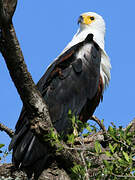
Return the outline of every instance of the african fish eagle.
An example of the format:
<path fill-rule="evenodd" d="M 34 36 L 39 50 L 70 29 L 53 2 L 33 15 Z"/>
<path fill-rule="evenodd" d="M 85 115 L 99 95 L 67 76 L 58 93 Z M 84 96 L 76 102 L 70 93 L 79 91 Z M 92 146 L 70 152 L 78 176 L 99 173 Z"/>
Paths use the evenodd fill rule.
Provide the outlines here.
<path fill-rule="evenodd" d="M 72 124 L 68 117 L 69 110 L 75 114 L 82 122 L 85 122 L 91 117 L 99 103 L 102 98 L 104 90 L 109 83 L 110 79 L 110 72 L 111 66 L 109 58 L 106 53 L 104 49 L 105 23 L 101 16 L 93 12 L 88 12 L 80 15 L 78 20 L 79 28 L 77 32 L 71 41 L 62 52 L 54 61 L 48 68 L 43 76 L 38 83 L 37 86 L 43 97 L 48 107 L 52 123 L 58 132 L 58 133 L 62 133 L 66 136 L 67 134 L 72 133 Z M 34 171 L 35 180 L 46 166 L 49 158 L 49 153 L 46 145 L 41 143 L 33 134 L 30 130 L 29 121 L 24 106 L 21 113 L 15 128 L 15 134 L 10 144 L 9 149 L 13 149 L 13 155 L 12 160 L 15 166 L 25 170 L 28 176 L 29 178 Z"/>

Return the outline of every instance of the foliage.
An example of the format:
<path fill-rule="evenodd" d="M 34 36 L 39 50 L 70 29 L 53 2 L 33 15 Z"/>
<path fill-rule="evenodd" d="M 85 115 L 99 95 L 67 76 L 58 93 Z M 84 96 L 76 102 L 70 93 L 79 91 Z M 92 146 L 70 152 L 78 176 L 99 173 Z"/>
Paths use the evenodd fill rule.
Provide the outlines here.
<path fill-rule="evenodd" d="M 135 152 L 135 145 L 133 142 L 135 136 L 135 132 L 130 132 L 131 126 L 129 126 L 125 129 L 124 130 L 121 126 L 117 129 L 115 125 L 108 127 L 108 139 L 109 137 L 108 144 L 108 150 L 105 151 L 105 153 L 108 158 L 109 159 L 103 160 L 104 167 L 101 171 L 102 173 L 102 177 L 103 175 L 105 176 L 109 179 L 119 179 L 117 178 L 124 179 L 135 179 L 135 158 L 134 160 Z"/>
<path fill-rule="evenodd" d="M 2 160 L 6 160 L 5 159 L 9 153 L 7 150 L 3 150 L 3 148 L 5 145 L 4 144 L 0 144 L 0 163 Z"/>
<path fill-rule="evenodd" d="M 82 165 L 74 163 L 73 167 L 71 167 L 70 171 L 70 175 L 71 179 L 78 180 L 105 180 L 130 179 L 135 179 L 135 132 L 131 130 L 131 125 L 124 129 L 120 126 L 118 129 L 113 123 L 108 129 L 104 140 L 100 141 L 100 142 L 96 139 L 93 141 L 95 145 L 90 148 L 89 143 L 87 147 L 83 141 L 79 143 L 81 144 L 78 149 L 75 145 L 77 137 L 85 138 L 94 136 L 99 130 L 96 125 L 89 125 L 88 123 L 84 124 L 76 118 L 74 114 L 73 115 L 70 110 L 68 116 L 72 124 L 73 132 L 67 136 L 67 143 L 69 148 L 78 152 L 79 156 L 82 161 Z M 54 129 L 52 128 L 47 136 L 45 136 L 45 140 L 51 141 L 52 146 L 56 144 L 59 145 L 57 151 L 60 151 L 65 147 L 60 143 L 64 136 L 65 135 L 56 135 Z M 8 151 L 3 151 L 4 144 L 0 144 L 0 160 L 8 155 Z M 101 123 L 103 124 L 103 120 Z"/>
<path fill-rule="evenodd" d="M 2 147 L 6 146 L 4 144 L 0 144 L 0 162 L 2 158 L 1 154 L 2 156 L 3 151 L 2 150 L 1 151 Z"/>
<path fill-rule="evenodd" d="M 82 142 L 82 148 L 77 149 L 74 145 L 76 138 L 79 136 L 85 137 L 94 135 L 95 133 L 99 131 L 96 125 L 92 125 L 84 124 L 77 119 L 74 114 L 72 114 L 70 110 L 68 116 L 72 123 L 72 127 L 74 131 L 73 133 L 68 135 L 67 140 L 68 145 L 78 152 L 83 163 L 83 165 L 80 165 L 75 163 L 73 167 L 71 167 L 71 175 L 72 179 L 76 180 L 89 179 L 114 179 L 112 180 L 119 179 L 135 179 L 135 158 L 134 160 L 135 152 L 135 145 L 133 142 L 135 136 L 135 132 L 131 132 L 131 126 L 129 126 L 125 129 L 124 130 L 121 126 L 117 129 L 115 125 L 109 126 L 107 133 L 107 138 L 104 142 L 104 147 L 102 146 L 102 142 L 98 142 L 96 139 L 94 143 L 94 148 L 86 148 L 86 147 Z M 53 128 L 48 136 L 48 140 L 51 140 L 52 144 L 52 145 L 56 143 L 59 144 L 60 149 L 59 147 L 58 151 L 62 150 L 64 148 L 60 143 L 60 141 L 63 137 L 59 135 L 57 136 L 55 135 L 54 130 Z M 103 120 L 101 123 L 103 124 Z M 84 130 L 85 128 L 85 132 L 84 134 Z M 87 179 L 86 177 L 87 174 Z"/>
<path fill-rule="evenodd" d="M 82 180 L 85 176 L 85 172 L 86 174 L 85 169 L 85 168 L 80 165 L 79 165 L 75 163 L 73 168 L 71 168 L 71 173 L 72 171 L 71 176 L 71 178 L 75 180 Z"/>
<path fill-rule="evenodd" d="M 134 142 L 135 132 L 131 132 L 131 126 L 129 126 L 125 129 L 124 130 L 121 126 L 117 129 L 115 125 L 108 127 L 107 135 L 106 146 L 104 149 L 102 146 L 98 141 L 95 141 L 94 151 L 93 149 L 86 149 L 85 152 L 85 161 L 84 166 L 76 165 L 76 163 L 72 169 L 71 168 L 72 175 L 73 179 L 97 179 L 97 180 L 104 179 L 113 179 L 111 180 L 120 179 L 135 179 L 135 146 Z M 90 125 L 89 127 L 87 127 L 88 132 L 85 136 L 89 135 L 96 132 L 95 131 L 96 127 L 91 126 L 93 127 L 91 129 Z M 84 148 L 82 146 L 82 151 L 79 150 L 78 153 L 84 152 Z M 89 174 L 87 178 L 86 178 L 86 174 Z"/>

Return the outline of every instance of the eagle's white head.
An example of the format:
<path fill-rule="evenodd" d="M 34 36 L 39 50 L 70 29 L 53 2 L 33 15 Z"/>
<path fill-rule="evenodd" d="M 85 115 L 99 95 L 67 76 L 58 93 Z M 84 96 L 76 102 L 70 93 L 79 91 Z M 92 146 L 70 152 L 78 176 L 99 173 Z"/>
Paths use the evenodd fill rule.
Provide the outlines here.
<path fill-rule="evenodd" d="M 86 36 L 85 35 L 90 33 L 94 35 L 94 38 L 97 43 L 100 47 L 104 49 L 104 44 L 105 28 L 105 24 L 104 20 L 101 16 L 94 12 L 88 12 L 81 14 L 78 20 L 78 24 L 80 25 L 78 31 L 79 32 L 75 35 L 79 36 L 77 35 L 84 37 L 82 36 Z"/>
<path fill-rule="evenodd" d="M 90 28 L 91 29 L 96 30 L 101 32 L 99 33 L 103 33 L 104 36 L 105 32 L 105 23 L 102 17 L 96 13 L 92 12 L 88 12 L 81 14 L 78 20 L 78 24 L 80 24 L 80 28 L 81 32 L 82 30 Z"/>

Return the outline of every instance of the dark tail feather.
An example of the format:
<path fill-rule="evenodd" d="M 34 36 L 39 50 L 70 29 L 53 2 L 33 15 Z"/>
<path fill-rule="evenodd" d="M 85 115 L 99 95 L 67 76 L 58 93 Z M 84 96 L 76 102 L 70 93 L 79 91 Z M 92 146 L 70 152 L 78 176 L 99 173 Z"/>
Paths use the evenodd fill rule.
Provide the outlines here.
<path fill-rule="evenodd" d="M 46 164 L 46 162 L 49 156 L 49 154 L 45 145 L 40 142 L 37 137 L 35 137 L 31 131 L 27 131 L 26 135 L 25 133 L 24 135 L 20 141 L 19 142 L 17 138 L 17 142 L 14 143 L 16 144 L 12 144 L 13 148 L 13 153 L 12 160 L 16 167 L 22 169 L 24 169 L 27 174 L 27 176 L 30 178 L 34 172 L 36 178 L 37 177 L 40 175 Z"/>

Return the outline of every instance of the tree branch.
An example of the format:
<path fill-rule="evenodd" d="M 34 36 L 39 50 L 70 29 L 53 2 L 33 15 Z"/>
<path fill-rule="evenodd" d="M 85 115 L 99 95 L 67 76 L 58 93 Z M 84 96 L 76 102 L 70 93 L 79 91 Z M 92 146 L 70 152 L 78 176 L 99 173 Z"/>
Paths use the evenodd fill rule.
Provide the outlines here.
<path fill-rule="evenodd" d="M 6 26 L 12 22 L 12 18 L 16 8 L 17 2 L 17 0 L 0 0 L 0 27 L 2 27 Z"/>
<path fill-rule="evenodd" d="M 0 17 L 2 17 L 1 28 L 0 50 L 4 58 L 8 68 L 11 77 L 17 89 L 21 99 L 22 100 L 27 112 L 29 116 L 31 128 L 32 131 L 42 142 L 47 141 L 48 145 L 52 148 L 52 144 L 50 140 L 45 140 L 45 135 L 51 134 L 51 130 L 53 127 L 55 135 L 58 137 L 58 135 L 51 122 L 51 121 L 47 107 L 43 98 L 39 91 L 37 89 L 34 83 L 30 74 L 27 69 L 21 49 L 12 23 L 11 22 L 12 17 L 8 16 L 9 21 L 5 16 L 6 12 L 3 12 L 4 3 L 8 0 L 4 1 L 0 0 Z M 67 162 L 63 164 L 68 168 L 73 166 L 73 162 L 80 163 L 81 165 L 81 161 L 79 157 L 71 152 L 65 148 L 61 149 L 61 151 L 57 151 L 60 147 L 61 146 L 66 147 L 65 143 L 62 140 L 58 145 L 56 142 L 52 149 L 55 150 L 54 153 L 60 159 L 65 162 L 66 161 Z M 13 0 L 8 2 L 8 6 L 6 6 L 6 8 L 11 7 L 9 3 L 13 4 Z M 10 13 L 10 9 L 6 9 L 9 15 L 13 15 Z"/>
<path fill-rule="evenodd" d="M 0 131 L 4 131 L 5 132 L 12 138 L 14 134 L 14 131 L 11 129 L 10 129 L 1 123 L 0 124 Z"/>
<path fill-rule="evenodd" d="M 101 124 L 101 120 L 99 120 L 96 116 L 93 115 L 91 118 L 91 120 L 95 121 L 100 127 L 103 131 L 105 134 L 107 132 L 105 126 L 104 126 L 102 122 Z"/>

